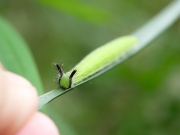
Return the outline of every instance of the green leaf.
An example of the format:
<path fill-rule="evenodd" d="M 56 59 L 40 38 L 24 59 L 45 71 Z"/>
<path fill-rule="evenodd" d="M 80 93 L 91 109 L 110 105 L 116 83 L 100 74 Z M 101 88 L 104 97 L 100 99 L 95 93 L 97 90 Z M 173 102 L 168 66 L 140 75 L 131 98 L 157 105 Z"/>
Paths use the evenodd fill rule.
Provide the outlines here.
<path fill-rule="evenodd" d="M 61 114 L 57 113 L 57 111 L 49 111 L 48 114 L 50 117 L 55 123 L 58 128 L 59 130 L 60 128 L 60 134 L 63 135 L 77 135 L 76 131 L 75 131 L 71 125 L 72 124 L 67 123 L 64 119 Z M 54 108 L 50 107 L 49 110 L 54 110 Z"/>
<path fill-rule="evenodd" d="M 38 94 L 42 94 L 43 92 L 43 90 L 39 74 L 38 73 L 35 63 L 33 59 L 30 51 L 25 42 L 20 36 L 14 29 L 4 18 L 0 16 L 0 60 L 7 70 L 11 71 L 20 75 L 24 77 L 30 81 L 37 89 L 38 90 Z"/>
<path fill-rule="evenodd" d="M 119 64 L 129 58 L 136 54 L 144 48 L 149 45 L 149 43 L 153 41 L 156 38 L 163 32 L 168 28 L 179 18 L 180 14 L 180 1 L 174 1 L 171 3 L 166 7 L 158 14 L 143 26 L 132 34 L 132 36 L 136 37 L 138 39 L 138 43 L 133 46 L 126 52 L 125 53 L 121 59 L 113 64 L 107 68 L 103 68 L 102 72 L 101 73 L 93 74 L 88 81 L 91 79 L 96 77 L 101 74 L 111 69 L 118 64 Z M 49 92 L 44 94 L 39 97 L 39 109 L 51 101 L 59 96 L 63 95 L 64 93 L 68 92 L 73 89 L 71 88 L 67 89 L 64 92 L 60 87 Z M 85 78 L 82 82 L 77 85 L 73 87 L 74 88 L 79 85 L 86 82 Z M 115 53 L 111 51 L 110 51 L 109 53 Z"/>
<path fill-rule="evenodd" d="M 114 15 L 111 13 L 102 9 L 97 8 L 81 2 L 77 0 L 39 0 L 40 2 L 48 5 L 54 8 L 67 13 L 82 19 L 87 21 L 89 22 L 101 24 L 101 23 L 105 23 L 111 20 L 111 17 L 112 19 Z"/>

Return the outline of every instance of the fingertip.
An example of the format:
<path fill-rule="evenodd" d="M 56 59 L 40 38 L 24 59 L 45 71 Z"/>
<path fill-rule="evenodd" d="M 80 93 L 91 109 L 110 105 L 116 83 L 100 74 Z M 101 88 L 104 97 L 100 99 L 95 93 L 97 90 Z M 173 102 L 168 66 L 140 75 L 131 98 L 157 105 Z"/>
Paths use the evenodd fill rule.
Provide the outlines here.
<path fill-rule="evenodd" d="M 24 126 L 14 135 L 59 135 L 58 129 L 57 128 L 52 120 L 48 117 L 42 113 L 38 112 L 36 112 Z"/>
<path fill-rule="evenodd" d="M 0 96 L 2 100 L 0 100 L 0 108 L 1 112 L 0 119 L 1 123 L 3 123 L 4 124 L 0 125 L 0 134 L 12 134 L 15 132 L 24 125 L 35 112 L 36 112 L 38 103 L 37 91 L 36 90 L 26 79 L 20 76 L 10 72 L 6 71 L 2 71 L 2 73 L 0 77 L 1 82 L 0 89 L 1 94 Z"/>
<path fill-rule="evenodd" d="M 4 73 L 6 77 L 8 80 L 9 81 L 15 85 L 17 85 L 29 87 L 34 87 L 27 79 L 19 75 L 9 71 L 4 71 Z"/>

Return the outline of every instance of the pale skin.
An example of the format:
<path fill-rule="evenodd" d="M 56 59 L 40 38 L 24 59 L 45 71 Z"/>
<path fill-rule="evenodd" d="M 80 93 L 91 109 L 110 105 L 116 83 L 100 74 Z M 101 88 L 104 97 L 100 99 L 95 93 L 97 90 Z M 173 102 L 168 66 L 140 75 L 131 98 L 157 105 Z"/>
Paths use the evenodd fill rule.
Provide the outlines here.
<path fill-rule="evenodd" d="M 37 111 L 38 102 L 38 98 L 37 93 L 35 87 L 31 85 L 31 83 L 24 78 L 18 75 L 8 71 L 3 67 L 1 63 L 0 64 L 0 116 L 0 135 L 51 135 L 59 135 L 59 134 L 58 130 L 53 121 L 44 114 L 40 112 Z"/>

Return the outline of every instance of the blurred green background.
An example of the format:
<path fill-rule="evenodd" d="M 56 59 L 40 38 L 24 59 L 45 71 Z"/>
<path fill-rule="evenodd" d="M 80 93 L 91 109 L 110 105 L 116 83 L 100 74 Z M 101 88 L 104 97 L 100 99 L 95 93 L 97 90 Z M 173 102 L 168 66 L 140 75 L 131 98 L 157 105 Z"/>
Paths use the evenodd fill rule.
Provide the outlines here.
<path fill-rule="evenodd" d="M 148 47 L 136 55 L 110 71 L 87 83 L 82 85 L 70 92 L 56 99 L 47 105 L 48 114 L 56 123 L 62 135 L 73 135 L 77 134 L 90 135 L 176 135 L 180 134 L 180 44 L 180 21 L 177 21 L 173 26 L 164 33 Z M 68 71 L 86 55 L 99 46 L 119 36 L 130 34 L 139 28 L 144 24 L 164 7 L 169 4 L 172 0 L 163 0 L 159 1 L 155 0 L 148 1 L 142 0 L 72 0 L 38 0 L 0 0 L 0 14 L 13 25 L 30 47 L 39 71 L 45 91 L 49 91 L 56 88 L 58 85 L 56 77 L 57 72 L 53 65 L 54 62 L 58 62 L 64 65 L 64 70 Z"/>

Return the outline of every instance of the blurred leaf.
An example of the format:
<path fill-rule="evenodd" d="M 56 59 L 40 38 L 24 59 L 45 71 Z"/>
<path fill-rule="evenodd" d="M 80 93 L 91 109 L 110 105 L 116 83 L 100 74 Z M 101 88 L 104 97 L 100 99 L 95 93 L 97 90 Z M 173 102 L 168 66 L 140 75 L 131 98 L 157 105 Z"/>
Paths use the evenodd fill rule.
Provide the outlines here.
<path fill-rule="evenodd" d="M 39 0 L 39 1 L 48 5 L 59 10 L 67 13 L 82 19 L 87 21 L 89 22 L 101 24 L 101 23 L 105 23 L 111 20 L 111 17 L 112 19 L 114 15 L 111 13 L 95 7 L 85 4 L 77 0 L 45 0 Z"/>
<path fill-rule="evenodd" d="M 20 75 L 28 79 L 37 89 L 39 94 L 43 94 L 43 90 L 39 74 L 38 73 L 37 69 L 29 49 L 24 41 L 20 36 L 12 27 L 9 23 L 0 16 L 0 60 L 3 64 L 7 70 L 11 71 Z"/>
<path fill-rule="evenodd" d="M 54 110 L 54 108 L 51 107 L 48 112 L 48 114 L 55 123 L 59 130 L 60 130 L 60 134 L 63 135 L 77 135 L 77 134 L 73 128 L 70 126 L 72 125 L 70 125 L 65 121 L 61 115 L 62 114 L 57 113 L 57 111 L 58 110 Z M 53 109 L 54 111 L 52 111 Z"/>

